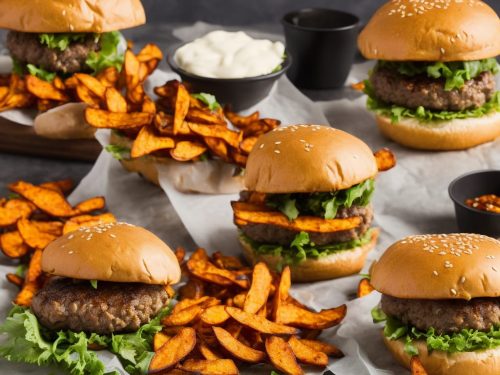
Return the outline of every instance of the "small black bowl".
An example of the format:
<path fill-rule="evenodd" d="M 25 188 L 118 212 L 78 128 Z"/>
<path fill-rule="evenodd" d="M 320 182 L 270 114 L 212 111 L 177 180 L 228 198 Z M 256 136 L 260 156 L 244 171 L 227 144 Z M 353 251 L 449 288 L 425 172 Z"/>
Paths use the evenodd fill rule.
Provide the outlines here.
<path fill-rule="evenodd" d="M 465 204 L 466 199 L 474 198 L 486 194 L 493 194 L 500 195 L 500 170 L 485 170 L 483 171 L 476 171 L 465 174 L 457 178 L 450 183 L 448 191 L 450 196 L 454 203 L 458 228 L 461 232 L 478 233 L 494 237 L 500 237 L 500 214 L 485 211 L 470 207 Z"/>
<path fill-rule="evenodd" d="M 180 68 L 175 61 L 174 57 L 176 50 L 184 45 L 184 43 L 171 47 L 167 53 L 167 61 L 172 70 L 181 76 L 182 81 L 188 83 L 190 87 L 190 91 L 195 93 L 202 92 L 208 93 L 214 95 L 219 103 L 230 105 L 233 111 L 241 111 L 249 108 L 261 101 L 268 95 L 272 88 L 275 81 L 283 75 L 287 71 L 291 64 L 291 58 L 286 52 L 286 56 L 281 65 L 281 69 L 275 72 L 269 74 L 252 77 L 240 78 L 212 78 L 199 76 L 188 72 Z"/>

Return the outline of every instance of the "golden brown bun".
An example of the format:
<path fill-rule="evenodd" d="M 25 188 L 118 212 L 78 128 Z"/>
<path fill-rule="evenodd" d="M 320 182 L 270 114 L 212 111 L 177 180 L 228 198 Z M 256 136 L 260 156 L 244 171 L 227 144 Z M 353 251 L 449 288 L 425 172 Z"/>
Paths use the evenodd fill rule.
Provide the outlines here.
<path fill-rule="evenodd" d="M 492 349 L 479 351 L 469 352 L 449 353 L 438 351 L 428 352 L 426 343 L 422 341 L 413 342 L 417 347 L 419 351 L 419 358 L 428 374 L 431 375 L 461 375 L 484 374 L 500 374 L 500 347 Z M 411 356 L 404 351 L 404 344 L 403 340 L 390 340 L 384 336 L 384 342 L 398 362 L 409 369 Z"/>
<path fill-rule="evenodd" d="M 24 32 L 47 33 L 66 33 L 70 32 L 79 33 L 101 33 L 129 28 L 144 24 L 146 20 L 144 10 L 140 0 L 1 0 L 0 5 L 0 28 L 9 29 Z"/>
<path fill-rule="evenodd" d="M 376 12 L 359 36 L 358 41 L 358 47 L 365 58 L 383 60 L 406 61 L 453 61 L 476 60 L 493 57 L 500 55 L 500 21 L 495 11 L 482 1 L 474 0 L 453 0 L 444 2 L 433 0 L 422 2 L 410 0 L 388 1 Z"/>
<path fill-rule="evenodd" d="M 483 235 L 454 233 L 456 234 L 420 235 L 407 237 L 391 245 L 373 267 L 371 278 L 371 282 L 375 289 L 384 294 L 399 298 L 414 299 L 467 299 L 482 297 L 500 297 L 500 241 Z"/>
<path fill-rule="evenodd" d="M 411 118 L 406 118 L 396 123 L 392 123 L 390 118 L 383 116 L 377 115 L 376 120 L 380 130 L 385 136 L 404 146 L 417 149 L 428 150 L 460 150 L 470 148 L 494 140 L 500 136 L 500 111 L 496 113 L 478 118 L 459 119 L 427 125 Z"/>
<path fill-rule="evenodd" d="M 317 259 L 307 259 L 296 265 L 290 265 L 292 280 L 295 282 L 308 282 L 332 279 L 359 273 L 363 267 L 368 253 L 375 247 L 379 233 L 378 227 L 372 230 L 372 236 L 371 241 L 363 246 L 355 248 L 351 250 L 341 251 L 328 256 Z M 240 235 L 239 239 L 244 251 L 244 256 L 250 264 L 255 264 L 262 261 L 269 265 L 271 269 L 277 269 L 277 266 L 282 262 L 282 258 L 279 256 L 264 254 L 256 254 L 253 250 L 251 245 Z"/>
<path fill-rule="evenodd" d="M 149 284 L 169 284 L 178 282 L 181 275 L 179 264 L 173 252 L 165 243 L 152 233 L 143 228 L 126 223 L 112 223 L 86 228 L 82 228 L 64 235 L 51 243 L 45 248 L 42 257 L 42 267 L 43 271 L 54 275 L 78 279 L 120 282 L 135 282 Z"/>
<path fill-rule="evenodd" d="M 365 143 L 358 138 L 343 131 L 326 126 L 312 125 L 296 125 L 279 128 L 260 137 L 248 158 L 245 174 L 245 185 L 249 190 L 266 193 L 323 192 L 345 189 L 362 182 L 376 175 L 378 170 L 375 159 L 371 150 Z"/>

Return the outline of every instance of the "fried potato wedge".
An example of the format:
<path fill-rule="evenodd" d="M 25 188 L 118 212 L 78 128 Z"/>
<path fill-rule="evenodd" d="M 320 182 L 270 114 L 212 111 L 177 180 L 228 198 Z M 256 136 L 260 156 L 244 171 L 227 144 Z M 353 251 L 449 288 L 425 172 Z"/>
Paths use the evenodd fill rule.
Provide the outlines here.
<path fill-rule="evenodd" d="M 222 356 L 217 353 L 205 343 L 203 342 L 198 342 L 198 349 L 203 358 L 207 360 L 215 360 L 222 359 Z"/>
<path fill-rule="evenodd" d="M 224 329 L 220 327 L 212 327 L 213 330 L 217 339 L 221 346 L 229 352 L 236 358 L 242 361 L 252 363 L 257 363 L 263 361 L 267 355 L 264 352 L 254 349 L 242 343 L 232 336 L 229 332 Z"/>
<path fill-rule="evenodd" d="M 214 137 L 204 137 L 205 144 L 206 144 L 211 152 L 216 156 L 224 160 L 229 160 L 228 153 L 228 148 L 226 143 L 223 139 Z"/>
<path fill-rule="evenodd" d="M 170 154 L 172 158 L 178 161 L 189 161 L 194 159 L 200 156 L 207 151 L 207 147 L 201 143 L 192 141 L 179 141 L 172 150 L 170 148 Z"/>
<path fill-rule="evenodd" d="M 414 375 L 426 375 L 428 374 L 420 360 L 418 356 L 412 356 L 410 363 L 411 374 Z"/>
<path fill-rule="evenodd" d="M 217 251 L 212 254 L 212 260 L 215 265 L 220 268 L 231 270 L 238 270 L 240 271 L 244 269 L 244 267 L 240 259 L 234 256 L 223 255 L 221 252 Z M 249 272 L 251 272 L 251 269 L 248 269 Z"/>
<path fill-rule="evenodd" d="M 180 288 L 179 293 L 181 300 L 188 299 L 197 299 L 201 297 L 205 294 L 205 289 L 204 284 L 200 279 L 190 278 L 186 284 Z"/>
<path fill-rule="evenodd" d="M 88 74 L 76 73 L 74 76 L 76 77 L 78 81 L 86 87 L 96 96 L 100 99 L 103 100 L 105 99 L 106 87 L 99 80 L 99 79 Z"/>
<path fill-rule="evenodd" d="M 15 198 L 7 201 L 0 205 L 0 227 L 7 227 L 13 225 L 15 225 L 18 219 L 28 217 L 36 210 L 36 206 L 27 200 Z"/>
<path fill-rule="evenodd" d="M 17 228 L 24 242 L 29 246 L 33 248 L 39 249 L 43 249 L 50 243 L 59 236 L 46 232 L 42 232 L 33 222 L 25 218 L 23 218 L 17 221 Z"/>
<path fill-rule="evenodd" d="M 114 87 L 108 87 L 105 92 L 105 101 L 107 109 L 111 112 L 122 113 L 127 113 L 127 104 L 126 100 L 118 90 Z"/>
<path fill-rule="evenodd" d="M 159 47 L 154 44 L 150 43 L 145 45 L 137 55 L 137 60 L 141 62 L 147 62 L 153 60 L 162 60 L 163 58 L 163 54 Z"/>
<path fill-rule="evenodd" d="M 51 234 L 58 237 L 62 235 L 63 229 L 63 223 L 58 221 L 36 221 L 32 220 L 31 222 L 39 231 Z"/>
<path fill-rule="evenodd" d="M 108 67 L 101 71 L 96 75 L 96 78 L 106 87 L 115 87 L 120 77 L 120 73 L 118 71 L 115 67 Z M 65 84 L 68 81 L 66 80 Z"/>
<path fill-rule="evenodd" d="M 24 278 L 16 274 L 11 273 L 7 273 L 6 276 L 7 281 L 12 284 L 20 288 L 22 288 L 22 287 L 24 283 Z"/>
<path fill-rule="evenodd" d="M 173 133 L 176 134 L 178 133 L 183 124 L 187 114 L 188 114 L 190 101 L 190 97 L 189 93 L 183 84 L 179 84 L 177 88 L 176 98 L 175 96 L 174 112 Z"/>
<path fill-rule="evenodd" d="M 207 261 L 198 260 L 191 258 L 186 264 L 190 272 L 197 277 L 203 280 L 210 281 L 220 285 L 226 286 L 234 284 L 246 289 L 249 287 L 249 283 L 248 279 L 241 276 L 229 270 L 219 268 L 215 266 L 211 263 Z"/>
<path fill-rule="evenodd" d="M 6 232 L 0 235 L 0 246 L 3 253 L 8 257 L 14 259 L 20 258 L 24 256 L 28 253 L 30 249 L 22 237 L 19 231 L 12 231 L 10 232 Z"/>
<path fill-rule="evenodd" d="M 110 213 L 105 213 L 98 215 L 84 215 L 74 216 L 65 222 L 63 229 L 63 234 L 65 234 L 77 230 L 81 227 L 89 227 L 105 223 L 113 223 L 117 221 L 114 215 Z"/>
<path fill-rule="evenodd" d="M 265 345 L 268 356 L 271 362 L 278 370 L 290 375 L 300 375 L 304 374 L 302 369 L 297 362 L 296 358 L 290 345 L 283 339 L 279 337 L 275 336 L 271 336 L 266 339 Z"/>
<path fill-rule="evenodd" d="M 27 272 L 26 271 L 25 281 L 20 292 L 18 294 L 13 302 L 17 305 L 26 307 L 30 307 L 33 296 L 37 293 L 41 286 L 42 269 L 41 264 L 42 250 L 38 249 L 33 254 L 31 258 Z"/>
<path fill-rule="evenodd" d="M 200 316 L 201 321 L 206 324 L 212 326 L 217 326 L 222 324 L 226 322 L 230 317 L 226 311 L 224 305 L 216 305 L 208 308 L 203 311 Z"/>
<path fill-rule="evenodd" d="M 289 290 L 291 286 L 291 271 L 289 266 L 286 266 L 283 270 L 280 277 L 279 283 L 274 295 L 272 308 L 272 317 L 275 322 L 279 322 L 279 318 L 281 315 L 281 311 L 288 298 L 289 294 Z"/>
<path fill-rule="evenodd" d="M 153 348 L 155 352 L 159 350 L 171 337 L 165 334 L 165 333 L 161 331 L 156 333 L 155 334 L 153 338 Z"/>
<path fill-rule="evenodd" d="M 204 375 L 211 375 L 215 374 L 220 375 L 235 375 L 240 374 L 233 360 L 229 359 L 205 360 L 189 359 L 179 365 L 179 369 L 193 373 Z"/>
<path fill-rule="evenodd" d="M 141 112 L 121 113 L 116 113 L 94 108 L 86 108 L 85 113 L 85 120 L 92 126 L 98 128 L 125 129 L 131 129 L 138 128 L 151 123 L 154 115 L 150 113 Z"/>
<path fill-rule="evenodd" d="M 151 153 L 159 150 L 170 149 L 175 148 L 175 140 L 169 137 L 159 136 L 155 133 L 155 131 L 153 124 L 142 127 L 133 143 L 131 154 L 131 158 L 137 158 Z"/>
<path fill-rule="evenodd" d="M 206 308 L 219 304 L 220 302 L 219 300 L 213 297 L 205 295 L 197 299 L 184 299 L 178 302 L 174 307 L 172 311 L 172 315 L 183 310 L 191 307 L 196 305 L 200 305 L 204 308 Z"/>
<path fill-rule="evenodd" d="M 198 318 L 203 311 L 203 306 L 196 304 L 179 311 L 173 312 L 169 315 L 162 319 L 162 324 L 165 326 L 183 326 L 187 325 L 191 323 Z"/>
<path fill-rule="evenodd" d="M 216 111 L 212 111 L 205 107 L 203 109 L 197 106 L 190 108 L 186 115 L 186 119 L 188 122 L 204 124 L 213 125 L 223 125 L 223 127 L 227 129 L 227 124 L 223 117 L 218 113 Z"/>
<path fill-rule="evenodd" d="M 241 129 L 247 126 L 253 122 L 258 121 L 260 114 L 258 111 L 253 112 L 253 113 L 247 116 L 243 116 L 236 113 L 232 112 L 229 110 L 224 110 L 225 115 L 234 126 Z"/>
<path fill-rule="evenodd" d="M 37 97 L 41 99 L 56 100 L 56 101 L 65 102 L 69 101 L 69 97 L 63 91 L 58 89 L 51 83 L 43 80 L 33 75 L 27 75 L 25 78 L 26 83 L 26 87 L 28 91 Z"/>
<path fill-rule="evenodd" d="M 195 348 L 196 342 L 196 331 L 190 327 L 182 328 L 175 336 L 170 339 L 156 351 L 151 360 L 148 370 L 150 374 L 159 373 L 168 370 L 173 367 L 187 356 Z"/>
<path fill-rule="evenodd" d="M 258 138 L 259 137 L 253 136 L 245 138 L 241 141 L 241 142 L 239 146 L 240 150 L 241 150 L 247 154 L 249 154 L 254 147 L 257 142 Z"/>
<path fill-rule="evenodd" d="M 80 215 L 92 212 L 98 210 L 102 210 L 105 206 L 105 201 L 104 197 L 96 197 L 90 198 L 77 204 L 74 208 L 71 215 L 72 216 L 76 215 Z"/>
<path fill-rule="evenodd" d="M 394 154 L 394 153 L 387 148 L 382 148 L 374 153 L 375 159 L 376 159 L 377 167 L 379 172 L 386 171 L 393 168 L 396 164 L 396 158 Z"/>
<path fill-rule="evenodd" d="M 371 286 L 370 281 L 368 278 L 364 278 L 359 282 L 357 290 L 357 297 L 360 298 L 370 294 L 370 293 L 374 291 L 374 289 L 372 285 Z"/>
<path fill-rule="evenodd" d="M 86 104 L 90 107 L 99 108 L 101 101 L 101 99 L 92 92 L 88 87 L 81 84 L 76 85 L 76 95 L 80 101 Z"/>
<path fill-rule="evenodd" d="M 265 307 L 271 288 L 272 280 L 273 282 L 272 276 L 266 264 L 262 262 L 260 262 L 255 265 L 252 276 L 252 283 L 244 301 L 243 310 L 249 313 L 254 314 L 258 312 L 261 308 Z"/>
<path fill-rule="evenodd" d="M 241 324 L 249 327 L 259 332 L 267 334 L 290 335 L 298 333 L 296 328 L 273 322 L 266 319 L 260 316 L 248 313 L 238 308 L 226 306 L 226 310 L 230 316 Z"/>
<path fill-rule="evenodd" d="M 224 125 L 209 125 L 191 122 L 188 122 L 188 125 L 191 131 L 204 137 L 211 137 L 223 139 L 226 143 L 235 148 L 238 148 L 240 143 L 242 139 L 242 133 L 235 132 L 229 129 Z"/>
<path fill-rule="evenodd" d="M 323 367 L 327 366 L 329 361 L 328 356 L 324 353 L 316 350 L 308 346 L 300 341 L 296 336 L 293 336 L 287 341 L 296 357 L 300 362 L 311 365 Z"/>
<path fill-rule="evenodd" d="M 319 340 L 310 339 L 306 339 L 300 338 L 302 339 L 298 339 L 302 344 L 306 345 L 315 350 L 321 352 L 325 353 L 327 356 L 335 358 L 340 358 L 344 357 L 344 355 L 342 351 L 334 345 L 333 344 L 329 344 Z"/>
<path fill-rule="evenodd" d="M 62 194 L 65 195 L 69 193 L 74 187 L 74 184 L 72 179 L 65 179 L 63 180 L 55 181 L 42 183 L 42 184 L 38 185 L 43 188 L 46 188 L 58 191 Z"/>
<path fill-rule="evenodd" d="M 326 329 L 339 324 L 345 316 L 347 311 L 346 305 L 342 305 L 338 307 L 330 309 L 326 309 L 319 312 L 312 312 L 290 303 L 284 303 L 278 311 L 278 315 L 276 317 L 276 321 L 286 325 L 310 329 Z"/>

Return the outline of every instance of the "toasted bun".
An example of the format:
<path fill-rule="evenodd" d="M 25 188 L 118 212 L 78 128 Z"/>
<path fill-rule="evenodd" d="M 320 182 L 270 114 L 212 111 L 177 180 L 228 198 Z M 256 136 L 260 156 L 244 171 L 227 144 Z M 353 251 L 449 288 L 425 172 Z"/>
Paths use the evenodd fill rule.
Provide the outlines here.
<path fill-rule="evenodd" d="M 377 171 L 376 161 L 370 148 L 361 140 L 343 131 L 326 126 L 312 125 L 296 125 L 276 129 L 260 137 L 248 158 L 245 174 L 245 185 L 249 190 L 267 193 L 318 192 L 334 191 L 348 188 L 376 175 Z"/>
<path fill-rule="evenodd" d="M 482 1 L 474 0 L 457 0 L 441 1 L 431 0 L 424 3 L 412 0 L 394 0 L 388 2 L 376 12 L 359 36 L 358 41 L 358 46 L 363 56 L 369 59 L 404 61 L 455 61 L 476 60 L 493 57 L 500 55 L 500 21 L 495 11 Z"/>
<path fill-rule="evenodd" d="M 346 276 L 358 273 L 363 267 L 368 253 L 375 247 L 379 233 L 379 229 L 375 228 L 372 231 L 372 236 L 371 241 L 363 246 L 354 248 L 351 250 L 342 251 L 328 256 L 317 259 L 307 259 L 296 265 L 290 265 L 292 280 L 296 282 L 308 282 L 332 279 Z M 255 264 L 261 261 L 265 262 L 271 269 L 277 269 L 278 265 L 282 263 L 282 257 L 268 254 L 256 254 L 250 244 L 241 235 L 239 239 L 244 251 L 244 256 L 249 263 Z"/>
<path fill-rule="evenodd" d="M 66 234 L 49 244 L 45 249 L 42 256 L 42 267 L 43 271 L 54 275 L 78 279 L 120 282 L 135 282 L 149 284 L 169 284 L 178 282 L 181 275 L 179 264 L 173 252 L 165 243 L 152 233 L 143 228 L 126 223 L 108 223 L 88 228 L 82 228 L 76 231 Z"/>
<path fill-rule="evenodd" d="M 428 352 L 426 343 L 423 341 L 418 341 L 414 343 L 417 347 L 419 351 L 419 358 L 422 364 L 429 375 L 460 375 L 483 374 L 500 374 L 500 347 L 492 349 L 479 351 L 469 352 L 449 353 L 438 351 Z M 410 365 L 411 356 L 404 351 L 404 340 L 390 340 L 384 336 L 384 342 L 398 362 L 409 369 Z"/>
<path fill-rule="evenodd" d="M 467 299 L 482 297 L 500 297 L 500 241 L 483 235 L 454 233 L 454 234 L 421 235 L 411 236 L 397 242 L 390 246 L 374 266 L 371 275 L 371 282 L 375 289 L 384 294 L 399 298 L 412 299 Z"/>
<path fill-rule="evenodd" d="M 9 29 L 24 32 L 47 33 L 66 33 L 70 32 L 79 33 L 100 33 L 128 28 L 144 24 L 146 20 L 144 10 L 140 0 L 1 0 L 0 5 L 0 28 Z"/>
<path fill-rule="evenodd" d="M 383 116 L 377 115 L 376 120 L 380 130 L 387 137 L 402 145 L 412 148 L 426 150 L 460 150 L 470 148 L 494 140 L 500 136 L 500 111 L 490 115 L 478 118 L 460 119 L 430 124 L 422 124 L 418 120 L 410 118 L 406 118 L 396 123 L 392 123 L 390 118 Z"/>

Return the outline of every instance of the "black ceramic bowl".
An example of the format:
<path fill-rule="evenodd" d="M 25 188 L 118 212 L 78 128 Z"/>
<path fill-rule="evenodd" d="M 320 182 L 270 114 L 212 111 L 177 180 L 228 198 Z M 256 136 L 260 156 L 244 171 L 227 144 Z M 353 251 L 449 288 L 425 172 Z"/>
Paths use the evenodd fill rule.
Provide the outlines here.
<path fill-rule="evenodd" d="M 454 203 L 458 228 L 461 232 L 476 233 L 484 234 L 493 237 L 500 237 L 500 214 L 485 211 L 470 207 L 465 204 L 466 199 L 473 198 L 486 194 L 495 194 L 500 196 L 500 170 L 485 170 L 483 171 L 476 171 L 463 175 L 452 181 L 449 187 L 449 194 Z"/>
<path fill-rule="evenodd" d="M 287 71 L 291 64 L 291 59 L 287 54 L 281 65 L 281 70 L 269 74 L 252 77 L 242 78 L 229 78 L 231 79 L 202 77 L 188 72 L 180 68 L 175 61 L 174 57 L 176 50 L 184 44 L 173 46 L 167 53 L 167 61 L 172 70 L 181 76 L 182 81 L 189 84 L 191 92 L 197 93 L 202 92 L 208 93 L 214 95 L 219 103 L 229 105 L 235 111 L 240 111 L 251 107 L 256 104 L 267 96 L 271 90 L 275 81 L 283 75 Z"/>

